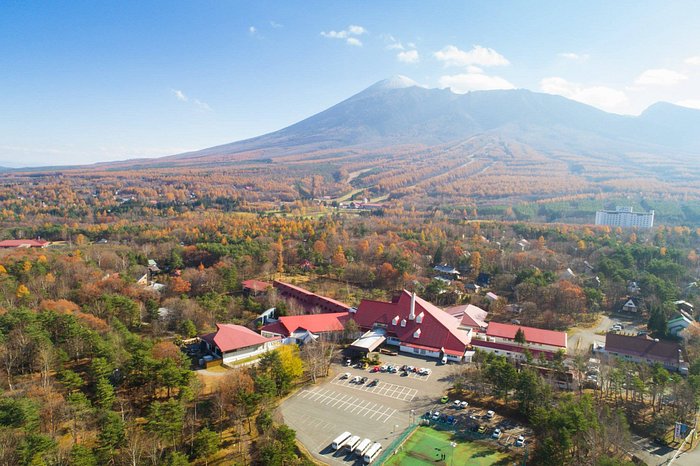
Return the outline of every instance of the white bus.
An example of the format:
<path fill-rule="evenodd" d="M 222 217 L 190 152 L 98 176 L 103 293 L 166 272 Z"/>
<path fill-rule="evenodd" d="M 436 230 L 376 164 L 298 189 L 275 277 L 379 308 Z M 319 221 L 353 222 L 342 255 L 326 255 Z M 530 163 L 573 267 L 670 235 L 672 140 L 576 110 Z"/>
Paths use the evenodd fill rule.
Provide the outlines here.
<path fill-rule="evenodd" d="M 347 448 L 351 454 L 359 444 L 361 440 L 361 437 L 354 435 L 347 440 L 343 446 L 343 448 Z"/>
<path fill-rule="evenodd" d="M 375 460 L 379 455 L 382 449 L 381 444 L 377 442 L 375 442 L 364 455 L 362 460 L 367 464 L 369 464 Z"/>
<path fill-rule="evenodd" d="M 346 431 L 341 434 L 333 441 L 331 446 L 333 450 L 337 450 L 342 447 L 347 440 L 351 437 L 351 433 Z"/>
<path fill-rule="evenodd" d="M 366 438 L 355 448 L 355 454 L 359 457 L 361 458 L 371 446 L 372 445 L 372 441 L 370 439 Z"/>

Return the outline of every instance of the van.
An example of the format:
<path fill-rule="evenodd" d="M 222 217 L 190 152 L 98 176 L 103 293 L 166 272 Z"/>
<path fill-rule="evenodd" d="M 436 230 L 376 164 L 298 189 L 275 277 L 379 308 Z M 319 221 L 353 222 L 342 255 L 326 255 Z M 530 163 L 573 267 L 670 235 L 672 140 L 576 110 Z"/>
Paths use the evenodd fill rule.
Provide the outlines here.
<path fill-rule="evenodd" d="M 331 445 L 332 449 L 337 451 L 337 450 L 343 446 L 346 441 L 350 438 L 352 434 L 351 433 L 346 431 L 341 434 L 333 441 Z"/>
<path fill-rule="evenodd" d="M 361 458 L 368 451 L 372 444 L 371 440 L 367 438 L 366 438 L 360 442 L 358 446 L 356 447 L 354 451 L 357 456 Z"/>
<path fill-rule="evenodd" d="M 380 443 L 375 442 L 363 456 L 363 460 L 365 464 L 369 464 L 373 462 L 377 458 L 381 452 L 382 448 Z"/>
<path fill-rule="evenodd" d="M 441 362 L 443 365 L 447 364 L 447 356 L 445 355 L 444 354 L 441 360 Z"/>
<path fill-rule="evenodd" d="M 361 440 L 360 436 L 354 435 L 349 438 L 344 444 L 342 448 L 346 448 L 348 449 L 351 454 L 359 444 Z"/>

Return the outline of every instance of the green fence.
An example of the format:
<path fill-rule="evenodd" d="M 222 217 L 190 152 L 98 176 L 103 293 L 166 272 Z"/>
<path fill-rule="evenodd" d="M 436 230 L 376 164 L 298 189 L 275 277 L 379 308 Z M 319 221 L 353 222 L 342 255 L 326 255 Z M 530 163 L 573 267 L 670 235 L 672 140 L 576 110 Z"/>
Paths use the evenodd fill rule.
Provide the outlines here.
<path fill-rule="evenodd" d="M 384 448 L 382 453 L 374 463 L 379 466 L 383 465 L 386 461 L 398 451 L 401 446 L 419 426 L 419 424 L 415 423 L 404 430 L 388 447 Z"/>

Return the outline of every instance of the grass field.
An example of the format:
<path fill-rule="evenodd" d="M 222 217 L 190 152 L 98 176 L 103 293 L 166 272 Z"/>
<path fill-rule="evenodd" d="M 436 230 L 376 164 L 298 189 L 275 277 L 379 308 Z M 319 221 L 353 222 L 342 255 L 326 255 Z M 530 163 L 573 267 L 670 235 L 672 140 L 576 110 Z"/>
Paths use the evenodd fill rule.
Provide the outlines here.
<path fill-rule="evenodd" d="M 501 453 L 479 443 L 469 441 L 458 443 L 454 450 L 450 445 L 452 438 L 452 432 L 438 431 L 429 427 L 420 427 L 408 439 L 403 446 L 402 451 L 388 459 L 384 464 L 388 466 L 415 466 L 431 464 L 437 465 L 458 466 L 468 465 L 473 466 L 508 465 L 513 461 L 507 454 Z M 441 453 L 446 453 L 446 459 L 441 460 Z M 454 458 L 451 457 L 454 452 Z"/>

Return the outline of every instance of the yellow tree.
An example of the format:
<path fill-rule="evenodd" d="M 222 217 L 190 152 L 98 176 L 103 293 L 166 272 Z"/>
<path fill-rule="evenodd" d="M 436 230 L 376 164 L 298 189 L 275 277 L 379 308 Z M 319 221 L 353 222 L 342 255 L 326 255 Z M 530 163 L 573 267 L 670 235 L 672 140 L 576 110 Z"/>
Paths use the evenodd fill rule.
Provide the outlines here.
<path fill-rule="evenodd" d="M 278 236 L 277 245 L 277 273 L 282 274 L 284 271 L 283 247 L 282 237 L 281 235 Z"/>
<path fill-rule="evenodd" d="M 30 293 L 29 289 L 24 284 L 20 284 L 17 288 L 15 294 L 18 299 L 23 299 L 29 297 Z"/>
<path fill-rule="evenodd" d="M 471 254 L 470 263 L 472 273 L 475 277 L 479 275 L 481 266 L 481 255 L 479 251 L 476 251 Z"/>
<path fill-rule="evenodd" d="M 303 374 L 303 363 L 300 354 L 299 348 L 295 345 L 283 345 L 276 350 L 279 354 L 282 367 L 284 367 L 286 372 L 295 379 L 300 378 Z"/>
<path fill-rule="evenodd" d="M 341 245 L 338 245 L 334 254 L 332 257 L 332 263 L 337 267 L 342 268 L 346 266 L 348 262 L 343 249 Z"/>

